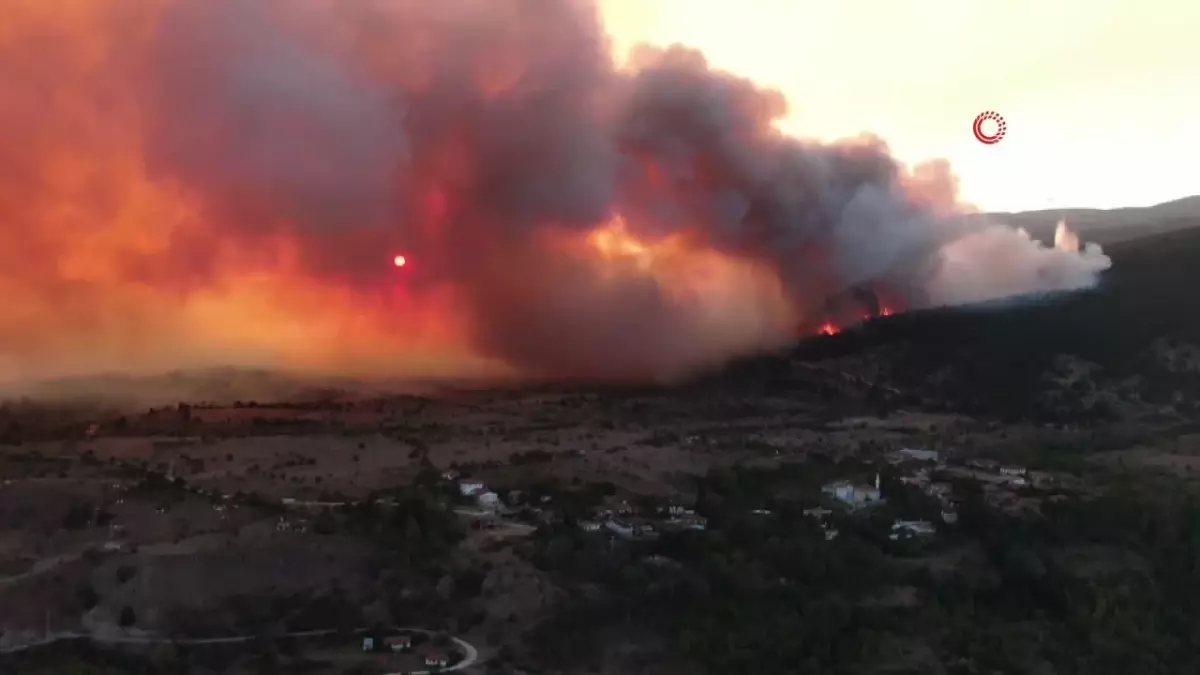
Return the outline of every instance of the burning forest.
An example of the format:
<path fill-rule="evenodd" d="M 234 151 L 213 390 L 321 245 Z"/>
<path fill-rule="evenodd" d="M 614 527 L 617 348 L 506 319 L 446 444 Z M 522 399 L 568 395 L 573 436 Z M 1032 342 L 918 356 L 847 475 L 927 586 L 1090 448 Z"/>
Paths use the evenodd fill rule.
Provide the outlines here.
<path fill-rule="evenodd" d="M 950 166 L 937 161 L 906 169 L 873 137 L 820 144 L 784 136 L 773 124 L 787 113 L 786 100 L 748 80 L 710 68 L 701 53 L 682 47 L 644 50 L 618 68 L 594 5 L 584 0 L 311 0 L 144 0 L 137 2 L 8 0 L 0 33 L 0 210 L 1 250 L 0 379 L 222 365 L 251 365 L 345 374 L 470 375 L 645 379 L 665 378 L 794 340 L 797 325 L 814 334 L 889 312 L 1091 286 L 1110 260 L 1063 229 L 1052 248 L 1004 225 L 966 225 Z"/>

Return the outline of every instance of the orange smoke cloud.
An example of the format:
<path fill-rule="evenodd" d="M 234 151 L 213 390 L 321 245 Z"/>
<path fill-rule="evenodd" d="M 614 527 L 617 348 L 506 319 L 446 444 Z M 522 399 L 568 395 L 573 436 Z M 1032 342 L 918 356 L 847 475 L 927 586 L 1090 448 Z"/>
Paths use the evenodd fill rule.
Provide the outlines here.
<path fill-rule="evenodd" d="M 825 146 L 784 138 L 772 125 L 786 111 L 782 97 L 731 75 L 712 71 L 699 54 L 682 48 L 643 51 L 630 71 L 615 69 L 593 7 L 584 0 L 355 0 L 142 0 L 138 2 L 7 0 L 0 32 L 0 281 L 0 379 L 234 364 L 391 375 L 512 374 L 616 378 L 669 377 L 740 354 L 785 343 L 802 322 L 819 324 L 842 302 L 865 293 L 899 307 L 923 303 L 943 267 L 941 249 L 963 235 L 938 220 L 957 211 L 953 176 L 942 163 L 906 172 L 872 138 Z M 1092 272 L 1068 278 L 1089 284 Z"/>

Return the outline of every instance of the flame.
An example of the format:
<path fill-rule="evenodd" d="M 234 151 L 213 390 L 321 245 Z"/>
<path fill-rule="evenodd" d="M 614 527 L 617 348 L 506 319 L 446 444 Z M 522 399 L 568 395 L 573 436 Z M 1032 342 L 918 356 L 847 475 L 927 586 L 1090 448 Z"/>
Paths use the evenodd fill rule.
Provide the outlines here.
<path fill-rule="evenodd" d="M 823 335 L 830 336 L 838 334 L 841 330 L 840 328 L 830 322 L 826 322 L 818 329 L 818 334 Z"/>
<path fill-rule="evenodd" d="M 1061 219 L 1057 222 L 1054 238 L 1054 248 L 1071 253 L 1079 253 L 1081 246 L 1080 239 L 1076 233 L 1069 229 L 1065 219 Z"/>
<path fill-rule="evenodd" d="M 393 259 L 393 265 L 398 268 L 404 268 L 407 264 L 407 258 L 403 255 L 396 255 Z"/>

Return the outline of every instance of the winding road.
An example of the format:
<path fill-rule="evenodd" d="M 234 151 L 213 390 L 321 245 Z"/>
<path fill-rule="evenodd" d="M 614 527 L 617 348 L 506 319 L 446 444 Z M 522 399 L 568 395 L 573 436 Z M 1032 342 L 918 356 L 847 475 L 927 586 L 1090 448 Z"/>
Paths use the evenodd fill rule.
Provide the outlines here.
<path fill-rule="evenodd" d="M 114 636 L 106 637 L 74 632 L 64 632 L 55 634 L 38 641 L 4 647 L 0 647 L 0 654 L 13 654 L 65 641 L 78 640 L 87 640 L 95 644 L 124 645 L 207 645 L 244 643 L 257 639 L 257 635 L 245 635 L 210 638 L 168 638 L 148 636 Z M 479 659 L 479 652 L 472 644 L 458 637 L 450 637 L 452 641 L 463 651 L 464 657 L 461 661 L 445 668 L 433 670 L 406 671 L 384 674 L 387 675 L 431 675 L 462 670 L 475 664 Z M 277 635 L 273 638 L 301 638 L 326 636 L 338 633 L 337 629 L 324 629 L 320 630 L 294 632 Z M 395 627 L 393 631 L 419 632 L 429 634 L 435 633 L 427 629 L 408 627 Z M 358 634 L 368 632 L 368 628 L 360 628 L 352 632 Z"/>

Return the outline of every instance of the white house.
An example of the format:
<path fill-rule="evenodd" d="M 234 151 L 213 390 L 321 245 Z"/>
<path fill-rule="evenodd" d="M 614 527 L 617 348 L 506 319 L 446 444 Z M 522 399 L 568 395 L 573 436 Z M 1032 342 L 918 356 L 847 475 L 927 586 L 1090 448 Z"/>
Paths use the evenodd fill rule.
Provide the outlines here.
<path fill-rule="evenodd" d="M 444 654 L 440 653 L 431 653 L 425 656 L 424 662 L 426 666 L 438 668 L 444 668 L 448 665 L 449 661 L 448 657 Z"/>
<path fill-rule="evenodd" d="M 474 496 L 485 490 L 485 486 L 483 482 L 469 481 L 463 481 L 458 484 L 460 494 L 467 497 Z"/>
<path fill-rule="evenodd" d="M 938 463 L 940 455 L 937 451 L 921 449 L 907 448 L 903 448 L 892 453 L 889 458 L 890 463 L 898 463 L 908 461 L 914 461 L 934 463 Z"/>
<path fill-rule="evenodd" d="M 891 529 L 890 539 L 895 540 L 919 537 L 929 536 L 935 533 L 936 529 L 933 524 L 927 521 L 917 521 L 899 520 L 894 522 Z"/>
<path fill-rule="evenodd" d="M 404 651 L 410 648 L 412 644 L 411 636 L 407 635 L 394 635 L 384 637 L 384 644 L 393 652 L 399 652 Z"/>
<path fill-rule="evenodd" d="M 634 528 L 631 526 L 617 520 L 608 520 L 604 525 L 606 529 L 607 529 L 617 536 L 623 539 L 634 539 Z"/>
<path fill-rule="evenodd" d="M 370 652 L 374 650 L 374 637 L 364 637 L 362 641 L 362 651 L 366 652 Z"/>
<path fill-rule="evenodd" d="M 485 509 L 492 510 L 497 509 L 500 505 L 500 500 L 498 495 L 495 492 L 487 491 L 478 494 L 477 498 L 477 502 L 480 507 Z"/>
<path fill-rule="evenodd" d="M 675 526 L 693 530 L 702 531 L 707 529 L 707 519 L 701 516 L 693 515 L 685 515 L 674 517 L 669 522 Z"/>
<path fill-rule="evenodd" d="M 847 481 L 840 481 L 826 485 L 821 489 L 825 494 L 843 503 L 852 508 L 857 508 L 881 501 L 880 484 L 880 478 L 877 473 L 874 487 L 853 484 Z"/>

